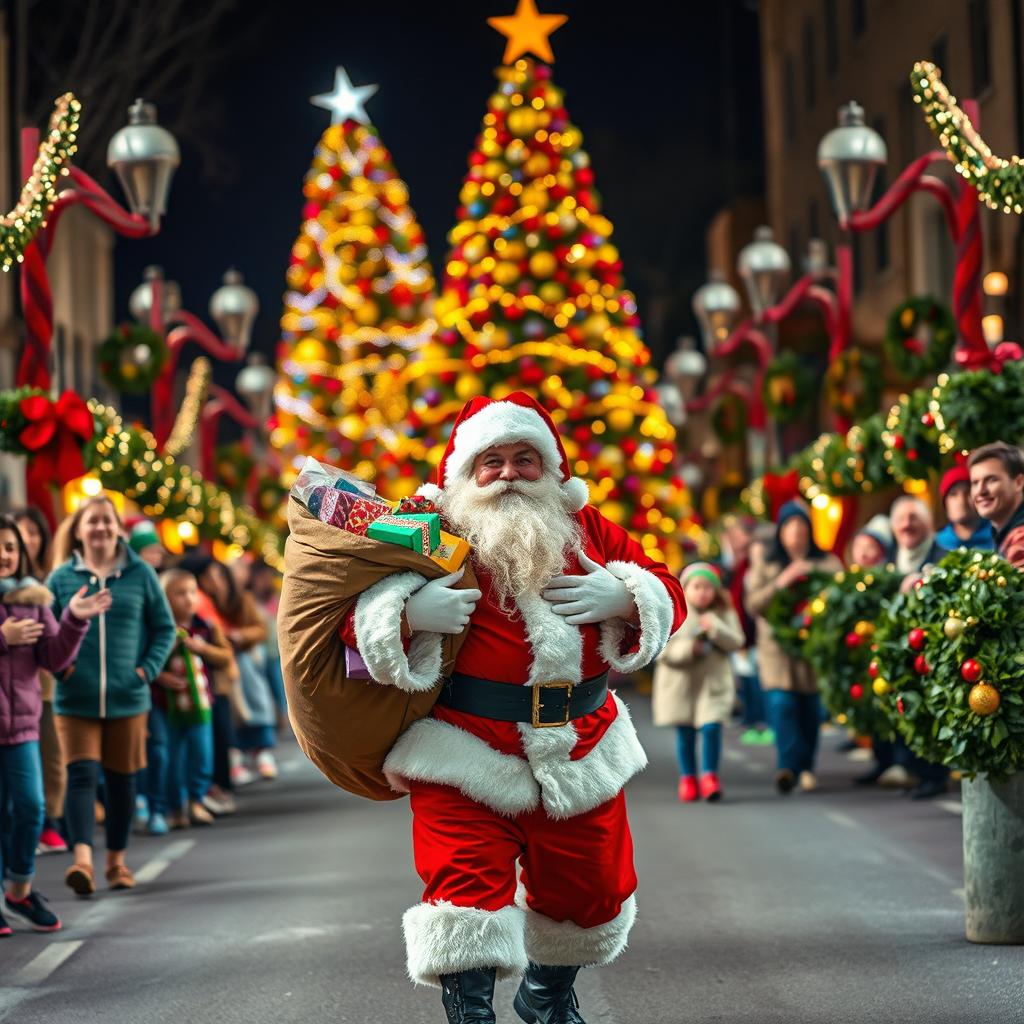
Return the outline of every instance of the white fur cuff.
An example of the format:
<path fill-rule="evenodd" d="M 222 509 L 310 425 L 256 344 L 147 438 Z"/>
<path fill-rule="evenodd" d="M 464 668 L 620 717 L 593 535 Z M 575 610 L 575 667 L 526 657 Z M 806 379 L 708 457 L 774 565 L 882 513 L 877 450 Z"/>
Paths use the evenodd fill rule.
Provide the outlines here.
<path fill-rule="evenodd" d="M 528 968 L 524 935 L 524 913 L 519 907 L 511 906 L 492 912 L 471 908 L 459 907 L 447 901 L 432 904 L 423 903 L 408 909 L 403 918 L 403 929 L 406 941 L 408 973 L 413 983 L 440 987 L 439 975 L 475 969 L 495 967 L 499 979 L 521 975 Z"/>
<path fill-rule="evenodd" d="M 624 582 L 635 601 L 640 617 L 640 634 L 638 650 L 630 655 L 621 653 L 627 626 L 623 619 L 612 619 L 601 624 L 601 655 L 610 666 L 622 674 L 628 674 L 642 669 L 660 654 L 669 639 L 673 617 L 673 603 L 665 586 L 654 574 L 634 563 L 612 561 L 605 566 L 613 575 Z"/>
<path fill-rule="evenodd" d="M 516 898 L 525 911 L 525 944 L 528 957 L 531 962 L 547 966 L 579 966 L 584 967 L 601 966 L 612 962 L 625 950 L 636 915 L 636 900 L 633 894 L 623 902 L 620 913 L 609 922 L 592 928 L 583 928 L 570 921 L 557 922 L 526 907 L 524 893 L 520 892 Z"/>
<path fill-rule="evenodd" d="M 412 639 L 408 653 L 404 650 L 401 626 L 404 605 L 410 595 L 425 583 L 425 578 L 414 572 L 405 572 L 386 577 L 363 592 L 356 602 L 354 621 L 358 650 L 373 680 L 379 683 L 395 686 L 407 692 L 428 691 L 436 685 L 441 675 L 442 636 L 434 633 L 417 633 Z"/>
<path fill-rule="evenodd" d="M 428 717 L 411 725 L 397 741 L 385 760 L 384 770 L 387 777 L 448 785 L 458 789 L 467 797 L 503 815 L 511 817 L 537 809 L 540 801 L 540 790 L 527 762 L 522 758 L 497 751 L 484 741 L 463 729 Z M 392 782 L 393 789 L 403 790 Z"/>

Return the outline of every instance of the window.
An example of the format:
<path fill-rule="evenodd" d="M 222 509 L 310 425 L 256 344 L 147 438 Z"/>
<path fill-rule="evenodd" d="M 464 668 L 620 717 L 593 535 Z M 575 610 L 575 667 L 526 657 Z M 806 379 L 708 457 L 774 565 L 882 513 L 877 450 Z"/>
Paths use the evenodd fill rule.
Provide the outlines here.
<path fill-rule="evenodd" d="M 972 85 L 973 94 L 976 99 L 991 86 L 991 65 L 989 19 L 989 7 L 988 0 L 969 0 L 969 11 Z"/>
<path fill-rule="evenodd" d="M 815 34 L 812 19 L 808 18 L 804 20 L 803 31 L 804 94 L 805 109 L 809 111 L 814 107 L 816 95 L 815 70 Z"/>
<path fill-rule="evenodd" d="M 889 221 L 885 220 L 874 230 L 875 266 L 876 273 L 881 273 L 889 268 L 891 259 L 890 246 Z M 876 202 L 884 194 L 888 187 L 887 169 L 883 166 L 879 168 L 876 179 L 872 203 Z M 874 119 L 872 127 L 885 139 L 885 125 L 884 118 L 878 117 Z"/>
<path fill-rule="evenodd" d="M 834 75 L 837 69 L 839 61 L 838 19 L 837 0 L 823 0 L 823 18 L 825 38 L 825 73 L 830 76 Z"/>
<path fill-rule="evenodd" d="M 792 57 L 787 55 L 784 61 L 783 76 L 784 128 L 787 141 L 792 141 L 796 138 L 797 128 L 795 65 Z"/>
<path fill-rule="evenodd" d="M 856 38 L 863 36 L 867 27 L 867 0 L 852 0 L 851 7 L 851 28 L 853 36 Z"/>

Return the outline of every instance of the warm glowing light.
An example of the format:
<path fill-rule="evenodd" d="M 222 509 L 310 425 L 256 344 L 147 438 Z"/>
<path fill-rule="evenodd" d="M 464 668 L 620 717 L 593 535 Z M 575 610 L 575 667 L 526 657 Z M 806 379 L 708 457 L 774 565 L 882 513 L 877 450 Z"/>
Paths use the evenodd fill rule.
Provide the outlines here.
<path fill-rule="evenodd" d="M 983 282 L 983 290 L 986 295 L 995 297 L 1007 295 L 1008 289 L 1008 277 L 1004 272 L 994 271 L 985 275 Z"/>
<path fill-rule="evenodd" d="M 982 326 L 983 332 L 986 342 L 990 345 L 995 345 L 999 343 L 1003 340 L 1003 335 L 1004 325 L 1002 316 L 991 314 L 982 317 Z"/>

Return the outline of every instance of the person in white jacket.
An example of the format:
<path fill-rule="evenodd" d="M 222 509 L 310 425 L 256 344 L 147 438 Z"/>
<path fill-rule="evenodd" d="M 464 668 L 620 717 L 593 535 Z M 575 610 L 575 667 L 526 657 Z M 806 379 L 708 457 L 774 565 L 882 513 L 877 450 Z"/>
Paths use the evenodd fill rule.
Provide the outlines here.
<path fill-rule="evenodd" d="M 658 660 L 654 679 L 653 712 L 655 725 L 676 727 L 680 775 L 678 795 L 681 802 L 694 802 L 700 797 L 711 802 L 720 800 L 722 792 L 718 775 L 723 725 L 728 721 L 735 700 L 736 686 L 729 655 L 743 646 L 744 637 L 738 616 L 715 568 L 707 563 L 699 562 L 686 567 L 681 578 L 690 614 L 668 643 Z M 701 738 L 701 765 L 699 781 L 697 775 L 697 732 Z"/>

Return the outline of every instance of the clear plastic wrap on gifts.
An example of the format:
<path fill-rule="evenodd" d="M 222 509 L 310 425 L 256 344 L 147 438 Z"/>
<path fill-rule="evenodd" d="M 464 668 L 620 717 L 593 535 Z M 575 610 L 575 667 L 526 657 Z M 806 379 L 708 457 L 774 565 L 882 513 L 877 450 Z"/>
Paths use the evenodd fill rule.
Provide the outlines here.
<path fill-rule="evenodd" d="M 376 498 L 376 491 L 374 485 L 342 469 L 323 464 L 308 456 L 291 489 L 291 493 L 308 508 L 310 497 L 317 488 L 324 487 L 353 494 L 371 500 Z"/>

